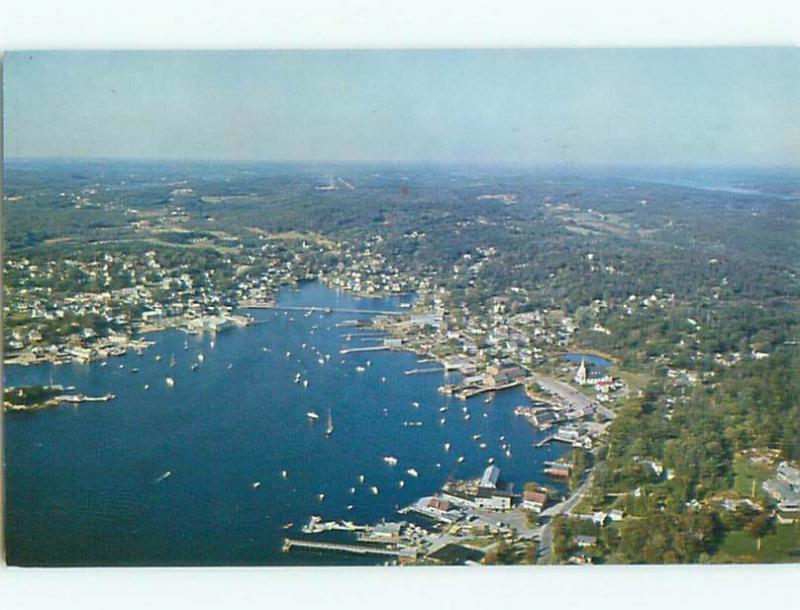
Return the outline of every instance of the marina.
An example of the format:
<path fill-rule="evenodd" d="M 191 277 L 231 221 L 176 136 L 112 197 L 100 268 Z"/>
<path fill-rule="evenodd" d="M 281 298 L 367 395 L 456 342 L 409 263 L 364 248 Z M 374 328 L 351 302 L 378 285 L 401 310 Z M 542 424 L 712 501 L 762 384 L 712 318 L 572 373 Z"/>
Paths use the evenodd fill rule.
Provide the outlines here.
<path fill-rule="evenodd" d="M 520 386 L 497 393 L 491 405 L 469 405 L 473 417 L 465 421 L 458 398 L 437 393 L 445 374 L 404 375 L 419 366 L 416 354 L 397 350 L 345 353 L 321 366 L 319 354 L 336 354 L 344 343 L 337 325 L 348 317 L 335 311 L 290 319 L 279 310 L 252 310 L 256 324 L 215 333 L 161 332 L 145 337 L 155 342 L 141 357 L 132 352 L 118 358 L 124 369 L 99 363 L 4 367 L 9 386 L 53 382 L 84 396 L 117 395 L 104 405 L 87 403 L 79 409 L 57 407 L 30 414 L 8 412 L 5 424 L 9 456 L 6 484 L 17 500 L 7 513 L 7 538 L 13 539 L 17 563 L 46 556 L 53 565 L 85 565 L 77 534 L 90 517 L 89 531 L 96 542 L 96 557 L 117 565 L 197 562 L 196 547 L 183 532 L 203 531 L 208 544 L 224 546 L 228 564 L 351 564 L 383 562 L 378 554 L 281 552 L 287 523 L 304 523 L 322 510 L 327 520 L 375 523 L 395 517 L 397 509 L 438 490 L 449 478 L 478 476 L 491 456 L 519 489 L 532 478 L 548 479 L 542 472 L 543 460 L 556 460 L 568 447 L 556 443 L 537 449 L 532 444 L 544 435 L 513 414 L 515 406 L 527 400 Z M 398 299 L 357 300 L 313 282 L 278 292 L 278 301 L 308 312 L 303 303 L 370 306 L 382 311 L 397 307 Z M 61 507 L 58 514 L 27 491 L 45 486 Z M 97 439 L 114 438 L 114 444 L 94 443 L 77 450 L 85 437 Z M 440 406 L 459 414 L 441 422 Z M 489 447 L 483 451 L 471 437 L 480 433 Z M 182 514 L 180 532 L 170 529 L 176 513 Z M 504 455 L 502 443 L 515 447 L 513 457 Z M 353 334 L 375 332 L 367 327 L 351 329 Z M 460 382 L 459 372 L 451 372 L 450 381 Z M 122 537 L 131 541 L 122 547 L 116 542 Z"/>

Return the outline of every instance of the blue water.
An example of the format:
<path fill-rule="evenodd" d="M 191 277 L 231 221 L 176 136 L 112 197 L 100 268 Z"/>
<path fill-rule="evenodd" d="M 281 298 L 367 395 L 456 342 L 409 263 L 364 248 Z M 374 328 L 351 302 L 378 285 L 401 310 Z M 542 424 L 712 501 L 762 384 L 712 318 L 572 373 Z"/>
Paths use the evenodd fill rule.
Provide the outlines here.
<path fill-rule="evenodd" d="M 32 413 L 10 413 L 5 418 L 7 559 L 13 565 L 225 565 L 374 563 L 374 560 L 322 553 L 280 552 L 282 537 L 296 534 L 312 513 L 327 519 L 347 518 L 359 523 L 397 518 L 396 509 L 437 490 L 450 477 L 478 477 L 490 455 L 496 458 L 505 482 L 543 481 L 541 461 L 558 457 L 565 450 L 554 443 L 538 450 L 531 446 L 541 435 L 513 413 L 515 405 L 529 403 L 520 389 L 502 392 L 488 405 L 480 397 L 465 401 L 437 394 L 438 385 L 457 378 L 440 373 L 406 376 L 402 371 L 418 367 L 416 355 L 404 352 L 375 352 L 340 356 L 342 346 L 370 344 L 355 337 L 363 332 L 334 326 L 356 314 L 311 315 L 263 310 L 250 312 L 264 323 L 220 333 L 190 336 L 176 330 L 150 335 L 158 343 L 142 354 L 109 359 L 105 368 L 98 363 L 4 368 L 7 385 L 56 382 L 90 395 L 114 392 L 118 398 L 111 402 L 59 407 Z M 395 310 L 403 299 L 361 299 L 329 290 L 317 282 L 279 292 L 278 304 Z M 324 436 L 325 418 L 330 407 L 336 431 L 329 439 Z M 511 443 L 512 458 L 507 458 L 500 449 L 500 434 Z M 478 432 L 490 446 L 483 451 L 471 437 Z M 397 457 L 400 464 L 391 468 L 381 459 L 387 454 Z M 307 388 L 292 382 L 297 372 L 310 381 Z M 449 406 L 444 427 L 439 424 L 440 406 Z M 320 366 L 317 351 L 331 355 L 330 362 Z M 313 408 L 321 417 L 312 424 L 305 413 Z M 190 370 L 200 352 L 206 358 L 196 371 Z M 404 427 L 403 421 L 423 421 L 422 427 Z M 416 480 L 405 473 L 413 466 L 420 473 Z M 472 418 L 465 422 L 461 408 L 467 405 Z M 175 379 L 174 389 L 165 384 L 167 375 Z M 372 362 L 361 374 L 354 367 Z M 379 487 L 378 496 L 368 492 L 371 485 Z M 449 454 L 442 447 L 446 441 L 453 445 Z M 342 335 L 355 335 L 349 344 Z M 177 365 L 168 367 L 173 354 Z"/>
<path fill-rule="evenodd" d="M 597 355 L 578 353 L 570 353 L 565 355 L 565 360 L 572 362 L 576 362 L 580 363 L 583 358 L 587 364 L 603 368 L 607 368 L 614 364 L 610 361 Z"/>

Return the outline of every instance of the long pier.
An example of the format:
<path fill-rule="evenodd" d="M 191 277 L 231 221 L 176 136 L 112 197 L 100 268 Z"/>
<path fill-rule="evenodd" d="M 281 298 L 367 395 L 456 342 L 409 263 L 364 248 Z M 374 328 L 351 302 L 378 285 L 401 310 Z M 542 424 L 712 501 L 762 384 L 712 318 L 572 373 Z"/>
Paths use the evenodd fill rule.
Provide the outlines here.
<path fill-rule="evenodd" d="M 404 371 L 404 375 L 428 374 L 429 373 L 439 373 L 444 372 L 444 368 L 438 367 L 432 367 L 430 368 L 421 368 L 412 369 Z"/>
<path fill-rule="evenodd" d="M 297 311 L 306 313 L 310 312 L 329 313 L 351 313 L 362 314 L 385 315 L 404 315 L 405 312 L 390 310 L 383 310 L 352 308 L 347 308 L 312 306 L 292 306 L 278 305 L 268 302 L 263 302 L 245 301 L 238 307 L 241 309 L 270 309 L 284 311 Z"/>
<path fill-rule="evenodd" d="M 379 346 L 370 346 L 350 348 L 344 348 L 339 350 L 339 354 L 345 355 L 351 353 L 379 351 L 389 350 L 391 348 L 381 345 Z"/>
<path fill-rule="evenodd" d="M 385 547 L 325 542 L 319 542 L 286 538 L 283 545 L 283 552 L 290 552 L 294 547 L 315 550 L 337 551 L 365 555 L 373 555 L 390 556 L 397 557 L 404 556 L 408 553 L 398 549 L 390 549 Z"/>

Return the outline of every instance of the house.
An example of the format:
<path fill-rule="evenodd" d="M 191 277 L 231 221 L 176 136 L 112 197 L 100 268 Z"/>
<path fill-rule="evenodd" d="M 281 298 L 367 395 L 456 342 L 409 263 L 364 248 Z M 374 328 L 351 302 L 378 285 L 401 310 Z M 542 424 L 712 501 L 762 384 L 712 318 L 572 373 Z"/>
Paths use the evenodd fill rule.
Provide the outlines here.
<path fill-rule="evenodd" d="M 582 548 L 591 546 L 595 546 L 597 543 L 597 536 L 581 535 L 577 535 L 575 538 L 576 545 Z"/>
<path fill-rule="evenodd" d="M 527 490 L 523 492 L 523 500 L 522 507 L 527 510 L 530 510 L 538 514 L 544 509 L 548 499 L 547 493 L 542 491 L 529 491 Z"/>

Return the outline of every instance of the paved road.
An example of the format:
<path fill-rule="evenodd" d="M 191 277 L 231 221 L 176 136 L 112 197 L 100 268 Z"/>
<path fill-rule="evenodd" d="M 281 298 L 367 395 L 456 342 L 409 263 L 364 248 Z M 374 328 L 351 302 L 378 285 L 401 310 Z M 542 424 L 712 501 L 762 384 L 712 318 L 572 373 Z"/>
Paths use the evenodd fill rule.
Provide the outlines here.
<path fill-rule="evenodd" d="M 572 405 L 579 407 L 587 407 L 593 404 L 593 400 L 575 389 L 566 383 L 535 373 L 531 373 L 530 378 L 536 382 L 543 388 L 549 392 L 560 397 L 565 404 Z"/>
<path fill-rule="evenodd" d="M 570 498 L 543 511 L 539 516 L 548 518 L 548 521 L 539 528 L 538 533 L 539 547 L 538 545 L 539 563 L 549 563 L 552 547 L 552 521 L 557 515 L 564 514 L 569 515 L 574 508 L 583 498 L 590 487 L 593 473 L 591 471 L 589 475 L 586 479 L 573 494 Z"/>

